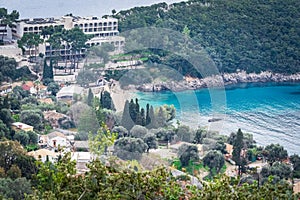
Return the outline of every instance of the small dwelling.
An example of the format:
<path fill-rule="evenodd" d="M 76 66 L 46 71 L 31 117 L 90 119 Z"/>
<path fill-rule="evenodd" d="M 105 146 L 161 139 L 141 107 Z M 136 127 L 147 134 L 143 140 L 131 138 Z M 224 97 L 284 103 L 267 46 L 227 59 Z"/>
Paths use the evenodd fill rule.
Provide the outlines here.
<path fill-rule="evenodd" d="M 39 149 L 39 150 L 28 152 L 29 157 L 30 156 L 33 156 L 36 160 L 40 160 L 40 161 L 44 162 L 48 160 L 48 161 L 52 162 L 56 161 L 57 155 L 58 154 L 54 152 L 47 149 Z"/>
<path fill-rule="evenodd" d="M 87 166 L 87 164 L 89 164 L 94 158 L 94 156 L 89 152 L 72 152 L 71 156 L 71 160 L 74 161 L 76 161 L 76 168 L 79 173 L 83 173 L 89 170 Z"/>
<path fill-rule="evenodd" d="M 52 132 L 47 135 L 48 136 L 47 143 L 48 141 L 48 146 L 55 148 L 60 147 L 66 147 L 67 145 L 67 137 L 62 133 L 57 131 L 53 131 L 55 132 Z"/>
<path fill-rule="evenodd" d="M 61 89 L 57 94 L 57 96 L 56 94 L 58 100 L 63 100 L 67 101 L 69 100 L 73 100 L 73 99 L 74 94 L 81 94 L 83 91 L 85 89 L 77 85 L 69 85 L 71 86 L 66 86 L 62 88 Z"/>
<path fill-rule="evenodd" d="M 12 127 L 15 131 L 22 130 L 27 132 L 28 131 L 33 131 L 34 127 L 26 124 L 24 123 L 18 122 L 14 122 L 13 124 L 12 122 Z"/>

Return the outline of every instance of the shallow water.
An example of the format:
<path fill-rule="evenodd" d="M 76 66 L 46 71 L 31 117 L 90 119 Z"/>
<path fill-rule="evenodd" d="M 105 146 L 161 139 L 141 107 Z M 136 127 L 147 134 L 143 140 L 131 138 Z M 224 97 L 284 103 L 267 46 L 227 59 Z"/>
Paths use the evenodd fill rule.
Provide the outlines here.
<path fill-rule="evenodd" d="M 144 106 L 148 103 L 154 106 L 166 104 L 173 104 L 177 111 L 177 118 L 183 122 L 195 128 L 199 126 L 206 127 L 212 130 L 216 130 L 223 134 L 228 135 L 240 128 L 245 132 L 252 133 L 258 144 L 262 145 L 266 145 L 270 143 L 278 143 L 282 145 L 291 153 L 296 153 L 300 154 L 300 84 L 290 83 L 281 84 L 271 83 L 263 84 L 245 84 L 228 87 L 224 90 L 217 89 L 213 90 L 203 89 L 194 91 L 172 92 L 146 93 L 138 92 L 137 95 L 140 100 L 140 104 Z M 210 123 L 207 121 L 212 118 L 222 118 L 221 121 Z"/>

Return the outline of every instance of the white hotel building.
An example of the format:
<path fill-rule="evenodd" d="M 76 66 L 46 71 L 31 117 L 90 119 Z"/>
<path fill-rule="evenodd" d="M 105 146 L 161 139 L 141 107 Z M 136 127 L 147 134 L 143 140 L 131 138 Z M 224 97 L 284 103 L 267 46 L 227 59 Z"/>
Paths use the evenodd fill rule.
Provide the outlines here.
<path fill-rule="evenodd" d="M 108 42 L 112 44 L 116 47 L 116 51 L 121 51 L 123 48 L 125 40 L 123 37 L 118 36 L 119 33 L 118 28 L 118 20 L 114 18 L 110 17 L 107 18 L 89 17 L 64 16 L 58 19 L 52 18 L 42 18 L 26 19 L 18 20 L 16 24 L 16 33 L 17 37 L 21 38 L 24 34 L 29 33 L 41 34 L 43 29 L 51 26 L 56 27 L 60 27 L 68 30 L 77 27 L 81 29 L 83 33 L 94 36 L 91 40 L 87 41 L 87 45 L 91 46 L 96 45 L 100 45 Z M 50 55 L 50 48 L 48 44 L 44 45 L 39 45 L 39 53 L 42 53 L 46 55 Z M 61 50 L 61 54 L 65 54 L 65 50 Z"/>

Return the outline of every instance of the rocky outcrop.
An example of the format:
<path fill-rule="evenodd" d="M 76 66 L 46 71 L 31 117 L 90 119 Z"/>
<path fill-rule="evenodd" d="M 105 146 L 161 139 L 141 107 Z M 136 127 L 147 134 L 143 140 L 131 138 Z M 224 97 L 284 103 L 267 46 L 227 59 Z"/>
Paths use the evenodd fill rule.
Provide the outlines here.
<path fill-rule="evenodd" d="M 225 73 L 220 75 L 216 75 L 208 77 L 202 79 L 196 78 L 186 77 L 181 81 L 172 81 L 166 82 L 150 83 L 137 86 L 136 87 L 137 90 L 145 92 L 153 92 L 170 90 L 173 91 L 178 91 L 198 89 L 210 87 L 222 87 L 228 85 L 232 85 L 242 83 L 253 83 L 276 82 L 300 82 L 300 73 L 289 75 L 274 73 L 267 71 L 259 73 L 261 74 L 251 73 L 247 73 L 244 71 L 234 73 Z"/>

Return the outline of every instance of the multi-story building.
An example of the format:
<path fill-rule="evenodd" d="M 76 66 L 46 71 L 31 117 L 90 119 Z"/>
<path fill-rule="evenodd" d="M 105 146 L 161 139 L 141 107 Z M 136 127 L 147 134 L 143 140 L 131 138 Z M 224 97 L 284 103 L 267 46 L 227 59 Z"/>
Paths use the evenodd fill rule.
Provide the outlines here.
<path fill-rule="evenodd" d="M 1 24 L 1 21 L 0 24 L 0 40 L 3 40 L 4 43 L 11 43 L 11 41 L 17 37 L 17 29 L 15 24 L 12 25 L 12 27 L 10 27 L 7 25 Z"/>
<path fill-rule="evenodd" d="M 22 37 L 26 33 L 33 33 L 40 34 L 44 28 L 52 26 L 55 27 L 60 27 L 68 30 L 78 26 L 85 34 L 93 35 L 96 37 L 114 36 L 118 35 L 118 20 L 114 18 L 108 17 L 109 18 L 87 17 L 64 16 L 58 19 L 52 18 L 44 18 L 24 19 L 17 21 L 17 32 L 19 37 Z"/>
<path fill-rule="evenodd" d="M 77 27 L 81 29 L 84 33 L 95 37 L 86 42 L 88 46 L 100 45 L 105 42 L 115 45 L 116 51 L 120 52 L 123 48 L 125 38 L 118 36 L 118 20 L 114 18 L 110 17 L 105 18 L 91 17 L 82 17 L 68 16 L 64 16 L 58 19 L 50 18 L 21 19 L 17 23 L 17 35 L 20 39 L 24 34 L 29 33 L 42 34 L 43 29 L 51 26 L 54 27 L 60 27 L 68 30 Z M 62 58 L 67 59 L 71 57 L 74 52 L 70 52 L 68 47 L 58 50 L 52 50 L 49 44 L 46 43 L 45 45 L 40 45 L 38 49 L 40 53 L 46 54 L 46 57 L 56 54 L 62 56 Z M 80 50 L 82 51 L 76 52 L 76 56 L 83 57 L 85 52 L 85 49 Z"/>

